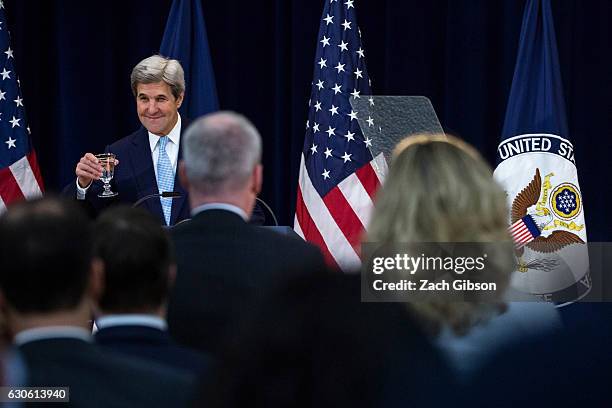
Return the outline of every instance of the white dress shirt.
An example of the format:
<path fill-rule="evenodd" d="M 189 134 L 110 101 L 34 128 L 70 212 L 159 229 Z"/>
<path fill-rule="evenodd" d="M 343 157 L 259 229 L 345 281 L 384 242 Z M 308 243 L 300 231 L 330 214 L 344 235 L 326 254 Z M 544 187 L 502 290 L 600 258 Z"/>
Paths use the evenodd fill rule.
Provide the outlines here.
<path fill-rule="evenodd" d="M 169 158 L 175 175 L 177 167 L 181 133 L 181 118 L 179 113 L 178 115 L 178 119 L 176 124 L 167 136 L 169 139 L 166 145 L 166 152 Z M 157 163 L 159 156 L 159 140 L 160 136 L 154 134 L 148 131 L 148 135 L 156 181 L 157 179 Z M 83 188 L 78 184 L 78 177 L 76 181 L 77 191 L 77 199 L 84 200 L 88 189 L 91 185 L 91 182 L 87 187 Z M 121 158 L 117 158 L 121 163 Z"/>
<path fill-rule="evenodd" d="M 110 327 L 123 326 L 143 326 L 155 328 L 163 331 L 167 330 L 167 324 L 165 320 L 158 316 L 145 314 L 109 314 L 97 318 L 95 322 L 98 329 L 102 329 Z"/>
<path fill-rule="evenodd" d="M 19 346 L 29 342 L 46 339 L 67 338 L 74 338 L 89 342 L 91 338 L 90 332 L 83 328 L 74 326 L 49 326 L 45 327 L 41 327 L 24 330 L 16 334 L 14 338 L 14 344 Z"/>

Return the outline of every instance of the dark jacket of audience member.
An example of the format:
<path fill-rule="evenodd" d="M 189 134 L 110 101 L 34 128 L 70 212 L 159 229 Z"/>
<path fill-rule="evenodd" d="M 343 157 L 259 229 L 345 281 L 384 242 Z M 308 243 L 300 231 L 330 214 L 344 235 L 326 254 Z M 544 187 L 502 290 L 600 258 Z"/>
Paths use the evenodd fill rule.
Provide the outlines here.
<path fill-rule="evenodd" d="M 203 407 L 378 407 L 438 406 L 443 402 L 452 402 L 454 393 L 448 369 L 428 340 L 401 305 L 389 303 L 361 303 L 359 277 L 336 274 L 330 274 L 322 277 L 305 277 L 296 280 L 264 301 L 245 321 L 240 331 L 223 355 L 223 365 L 211 391 L 206 393 L 211 399 L 201 402 Z"/>
<path fill-rule="evenodd" d="M 610 350 L 610 340 L 612 336 L 612 306 L 608 303 L 595 303 L 566 306 L 583 312 L 581 322 L 574 322 L 560 333 L 547 334 L 501 350 L 481 371 L 465 394 L 472 396 L 465 402 L 471 407 L 531 407 L 608 407 L 612 399 L 610 366 L 612 368 L 612 354 Z"/>
<path fill-rule="evenodd" d="M 175 275 L 174 258 L 170 242 L 165 232 L 151 215 L 143 210 L 126 207 L 115 207 L 102 214 L 94 225 L 94 253 L 103 263 L 105 274 L 105 288 L 99 303 L 101 314 L 96 320 L 98 330 L 94 336 L 96 343 L 112 350 L 160 362 L 189 372 L 199 377 L 208 374 L 211 367 L 211 357 L 179 345 L 172 340 L 167 330 L 165 317 L 168 294 Z"/>
<path fill-rule="evenodd" d="M 134 407 L 165 407 L 185 406 L 192 392 L 192 382 L 188 377 L 158 365 L 113 354 L 100 349 L 92 343 L 88 324 L 94 303 L 102 286 L 102 272 L 98 261 L 92 261 L 92 239 L 88 221 L 75 204 L 51 199 L 45 199 L 12 206 L 0 220 L 0 287 L 7 304 L 7 312 L 16 344 L 27 368 L 29 386 L 69 387 L 70 406 L 91 407 L 127 406 Z"/>
<path fill-rule="evenodd" d="M 168 319 L 171 334 L 183 344 L 213 352 L 218 350 L 226 334 L 232 331 L 236 320 L 249 306 L 251 301 L 272 286 L 291 276 L 312 272 L 323 267 L 323 257 L 316 248 L 298 239 L 288 238 L 274 232 L 251 226 L 247 222 L 257 195 L 261 188 L 262 173 L 261 158 L 261 139 L 256 129 L 246 118 L 231 112 L 221 112 L 206 116 L 194 122 L 183 136 L 183 159 L 179 165 L 179 175 L 188 189 L 192 211 L 192 220 L 172 228 L 171 235 L 176 248 L 177 276 L 169 304 Z"/>

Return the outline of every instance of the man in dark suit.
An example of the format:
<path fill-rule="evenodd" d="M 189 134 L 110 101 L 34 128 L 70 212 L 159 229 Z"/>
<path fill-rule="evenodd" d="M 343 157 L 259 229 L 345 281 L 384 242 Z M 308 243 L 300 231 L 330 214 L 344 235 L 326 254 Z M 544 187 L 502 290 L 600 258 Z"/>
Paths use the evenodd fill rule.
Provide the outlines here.
<path fill-rule="evenodd" d="M 143 127 L 131 134 L 106 147 L 105 152 L 114 153 L 117 159 L 114 177 L 111 183 L 112 191 L 119 193 L 116 199 L 97 197 L 102 190 L 102 183 L 93 183 L 102 176 L 102 165 L 93 153 L 86 153 L 76 165 L 77 180 L 66 187 L 65 193 L 83 201 L 93 213 L 97 213 L 112 202 L 119 202 L 131 204 L 142 198 L 164 192 L 177 192 L 179 196 L 172 198 L 151 198 L 140 204 L 158 218 L 163 225 L 173 225 L 189 217 L 189 210 L 187 193 L 177 176 L 176 168 L 181 155 L 180 143 L 182 131 L 187 127 L 187 123 L 182 122 L 178 110 L 182 104 L 185 91 L 185 84 L 183 68 L 177 60 L 165 58 L 159 55 L 154 55 L 139 62 L 134 68 L 131 75 L 131 88 L 136 101 L 136 107 L 139 119 Z M 262 223 L 265 218 L 263 211 L 258 210 L 254 223 Z"/>
<path fill-rule="evenodd" d="M 100 263 L 92 257 L 91 233 L 87 219 L 75 203 L 48 199 L 14 205 L 0 220 L 0 281 L 1 297 L 6 303 L 6 311 L 10 329 L 14 335 L 14 342 L 26 366 L 28 386 L 51 387 L 68 387 L 71 406 L 89 407 L 130 406 L 143 407 L 186 406 L 193 394 L 193 380 L 182 373 L 160 365 L 113 354 L 100 349 L 91 342 L 89 322 L 94 306 L 103 285 L 103 274 Z"/>
<path fill-rule="evenodd" d="M 221 112 L 203 117 L 192 124 L 184 135 L 184 155 L 179 167 L 181 181 L 188 190 L 193 219 L 172 229 L 171 236 L 175 244 L 177 264 L 177 279 L 169 302 L 168 319 L 170 332 L 180 343 L 216 353 L 223 344 L 223 339 L 233 328 L 238 318 L 255 297 L 286 278 L 323 269 L 324 261 L 318 249 L 297 238 L 288 238 L 275 232 L 246 224 L 262 184 L 261 139 L 255 127 L 243 116 L 230 112 Z"/>
<path fill-rule="evenodd" d="M 165 319 L 168 293 L 174 279 L 176 269 L 169 240 L 165 232 L 151 215 L 143 210 L 126 207 L 115 207 L 104 212 L 97 220 L 94 227 L 94 253 L 102 262 L 105 274 L 105 287 L 100 302 L 100 313 L 96 320 L 97 330 L 94 335 L 96 343 L 114 351 L 160 362 L 181 370 L 185 370 L 201 377 L 208 375 L 211 368 L 211 358 L 206 354 L 194 351 L 174 343 L 167 331 L 167 325 Z"/>

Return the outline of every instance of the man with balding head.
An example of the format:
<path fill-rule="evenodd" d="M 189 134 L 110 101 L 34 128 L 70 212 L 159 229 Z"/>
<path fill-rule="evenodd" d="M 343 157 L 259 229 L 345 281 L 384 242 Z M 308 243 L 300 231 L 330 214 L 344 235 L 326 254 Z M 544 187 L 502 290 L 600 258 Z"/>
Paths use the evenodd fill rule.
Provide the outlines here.
<path fill-rule="evenodd" d="M 289 238 L 268 230 L 247 224 L 262 183 L 261 138 L 257 130 L 244 116 L 231 112 L 218 112 L 200 118 L 187 129 L 183 142 L 183 159 L 179 165 L 179 177 L 189 193 L 192 219 L 172 229 L 171 235 L 176 247 L 177 277 L 168 310 L 168 321 L 171 334 L 179 341 L 189 346 L 212 352 L 218 352 L 227 336 L 232 333 L 235 323 L 255 298 L 283 280 L 301 274 L 322 270 L 324 262 L 318 249 L 296 238 Z"/>

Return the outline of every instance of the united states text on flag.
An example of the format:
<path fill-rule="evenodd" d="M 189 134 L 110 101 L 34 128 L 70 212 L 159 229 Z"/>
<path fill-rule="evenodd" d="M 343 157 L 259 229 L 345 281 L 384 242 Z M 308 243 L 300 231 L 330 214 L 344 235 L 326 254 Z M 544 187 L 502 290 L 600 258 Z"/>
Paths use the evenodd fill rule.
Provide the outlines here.
<path fill-rule="evenodd" d="M 364 136 L 358 124 L 359 113 L 351 108 L 349 98 L 367 98 L 374 103 L 370 96 L 370 81 L 367 73 L 360 31 L 357 24 L 354 0 L 326 0 L 319 31 L 308 117 L 300 168 L 294 228 L 299 235 L 320 247 L 329 263 L 345 271 L 356 268 L 360 263 L 359 252 L 360 238 L 369 221 L 374 195 L 381 181 L 372 164 L 373 160 L 385 162 L 382 154 L 374 160 L 369 150 L 372 141 Z M 364 118 L 369 126 L 375 126 L 373 118 Z"/>
<path fill-rule="evenodd" d="M 0 214 L 6 210 L 6 206 L 16 201 L 42 196 L 43 186 L 42 179 L 30 138 L 25 115 L 24 104 L 14 63 L 14 52 L 10 46 L 9 35 L 3 3 L 0 0 L 0 139 Z"/>

